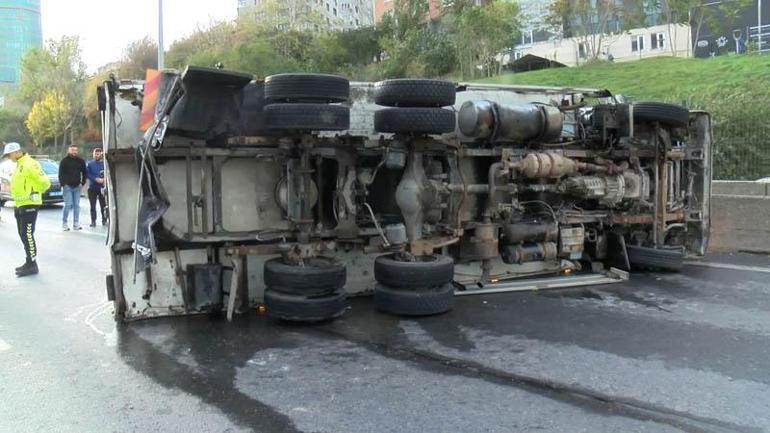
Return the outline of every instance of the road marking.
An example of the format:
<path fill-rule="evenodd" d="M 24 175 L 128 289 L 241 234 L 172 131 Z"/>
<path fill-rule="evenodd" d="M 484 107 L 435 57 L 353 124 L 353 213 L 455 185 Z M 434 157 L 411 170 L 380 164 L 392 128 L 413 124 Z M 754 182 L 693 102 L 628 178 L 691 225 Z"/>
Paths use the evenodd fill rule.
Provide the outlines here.
<path fill-rule="evenodd" d="M 751 266 L 739 265 L 723 263 L 709 262 L 689 261 L 684 262 L 685 265 L 705 267 L 711 268 L 732 270 L 753 272 L 764 273 L 770 273 L 770 268 L 766 267 Z"/>
<path fill-rule="evenodd" d="M 61 229 L 54 229 L 42 228 L 38 230 L 40 231 L 50 233 L 56 233 L 63 234 L 68 233 L 79 234 L 83 234 L 91 236 L 96 236 L 104 238 L 107 236 L 107 233 L 101 233 L 84 230 L 77 231 L 71 230 L 68 232 L 66 232 Z"/>
<path fill-rule="evenodd" d="M 94 303 L 81 306 L 75 309 L 72 313 L 65 317 L 64 321 L 73 322 L 77 322 L 77 318 L 86 308 L 99 307 L 103 307 L 105 304 L 105 302 L 97 302 L 99 303 Z"/>
<path fill-rule="evenodd" d="M 88 313 L 84 319 L 84 323 L 88 326 L 95 332 L 100 335 L 105 336 L 108 334 L 97 328 L 93 322 L 101 315 L 107 312 L 113 303 L 108 301 L 100 305 Z"/>
<path fill-rule="evenodd" d="M 12 346 L 4 341 L 5 340 L 0 339 L 0 352 L 6 351 L 11 349 L 12 347 Z"/>

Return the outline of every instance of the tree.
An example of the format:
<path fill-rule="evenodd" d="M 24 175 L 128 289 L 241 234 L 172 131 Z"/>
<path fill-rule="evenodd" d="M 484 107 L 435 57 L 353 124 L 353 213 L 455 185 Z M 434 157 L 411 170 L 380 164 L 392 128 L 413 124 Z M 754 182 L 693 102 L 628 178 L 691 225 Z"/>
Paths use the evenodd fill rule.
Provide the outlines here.
<path fill-rule="evenodd" d="M 25 124 L 25 116 L 8 109 L 0 109 L 0 142 L 18 142 L 23 144 L 29 141 L 29 136 Z"/>
<path fill-rule="evenodd" d="M 52 91 L 44 95 L 42 99 L 34 103 L 25 123 L 36 146 L 43 145 L 46 138 L 54 138 L 54 150 L 58 152 L 58 140 L 59 136 L 63 136 L 67 130 L 70 119 L 71 108 L 68 101 L 64 95 L 57 91 Z M 62 147 L 65 144 L 63 140 Z"/>
<path fill-rule="evenodd" d="M 504 49 L 512 46 L 515 39 L 519 33 L 519 9 L 517 3 L 501 0 L 493 0 L 482 6 L 478 6 L 475 2 L 467 0 L 454 0 L 446 4 L 448 8 L 445 16 L 448 20 L 454 39 L 454 44 L 461 74 L 465 78 L 473 78 L 477 73 L 480 67 L 485 76 L 490 76 L 501 71 L 501 63 L 497 58 Z"/>
<path fill-rule="evenodd" d="M 143 38 L 133 42 L 125 49 L 118 71 L 118 76 L 123 79 L 144 79 L 146 74 L 146 69 L 157 69 L 157 61 L 158 47 L 156 42 L 146 36 Z"/>
<path fill-rule="evenodd" d="M 83 112 L 83 97 L 86 79 L 85 65 L 81 57 L 78 37 L 65 36 L 57 40 L 50 40 L 44 49 L 30 49 L 22 60 L 21 77 L 19 88 L 19 97 L 27 106 L 31 106 L 40 101 L 53 91 L 64 98 L 69 109 L 66 118 L 64 131 L 61 135 L 64 144 L 68 132 L 71 141 L 75 131 L 81 124 Z"/>

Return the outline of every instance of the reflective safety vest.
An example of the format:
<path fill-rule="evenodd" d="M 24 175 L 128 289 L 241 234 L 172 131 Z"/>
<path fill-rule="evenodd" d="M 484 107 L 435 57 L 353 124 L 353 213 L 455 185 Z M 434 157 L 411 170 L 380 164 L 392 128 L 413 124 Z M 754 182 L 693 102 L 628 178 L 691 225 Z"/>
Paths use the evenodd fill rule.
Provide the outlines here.
<path fill-rule="evenodd" d="M 51 185 L 50 179 L 43 170 L 39 162 L 28 155 L 26 153 L 16 161 L 16 166 L 11 178 L 10 187 L 11 197 L 17 207 L 34 205 L 41 206 L 43 193 L 47 191 Z"/>

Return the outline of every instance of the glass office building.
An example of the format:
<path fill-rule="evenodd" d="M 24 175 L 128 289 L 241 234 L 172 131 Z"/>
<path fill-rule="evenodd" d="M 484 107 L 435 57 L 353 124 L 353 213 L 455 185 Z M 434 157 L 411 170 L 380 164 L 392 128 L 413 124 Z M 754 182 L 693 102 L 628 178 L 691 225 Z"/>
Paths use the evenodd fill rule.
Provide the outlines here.
<path fill-rule="evenodd" d="M 14 85 L 20 80 L 20 61 L 28 49 L 42 46 L 42 32 L 41 23 L 40 0 L 0 0 L 0 85 Z"/>

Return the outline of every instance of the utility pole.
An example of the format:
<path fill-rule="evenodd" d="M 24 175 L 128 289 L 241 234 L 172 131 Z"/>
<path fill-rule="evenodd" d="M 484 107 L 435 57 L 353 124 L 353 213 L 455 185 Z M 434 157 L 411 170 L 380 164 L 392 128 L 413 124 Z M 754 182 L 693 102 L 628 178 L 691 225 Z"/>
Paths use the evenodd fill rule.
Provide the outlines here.
<path fill-rule="evenodd" d="M 758 0 L 757 4 L 758 22 L 757 32 L 758 34 L 758 43 L 757 48 L 759 53 L 760 52 L 761 54 L 762 48 L 762 0 Z"/>
<path fill-rule="evenodd" d="M 164 69 L 164 55 L 163 22 L 163 0 L 158 0 L 158 56 L 158 70 Z"/>

